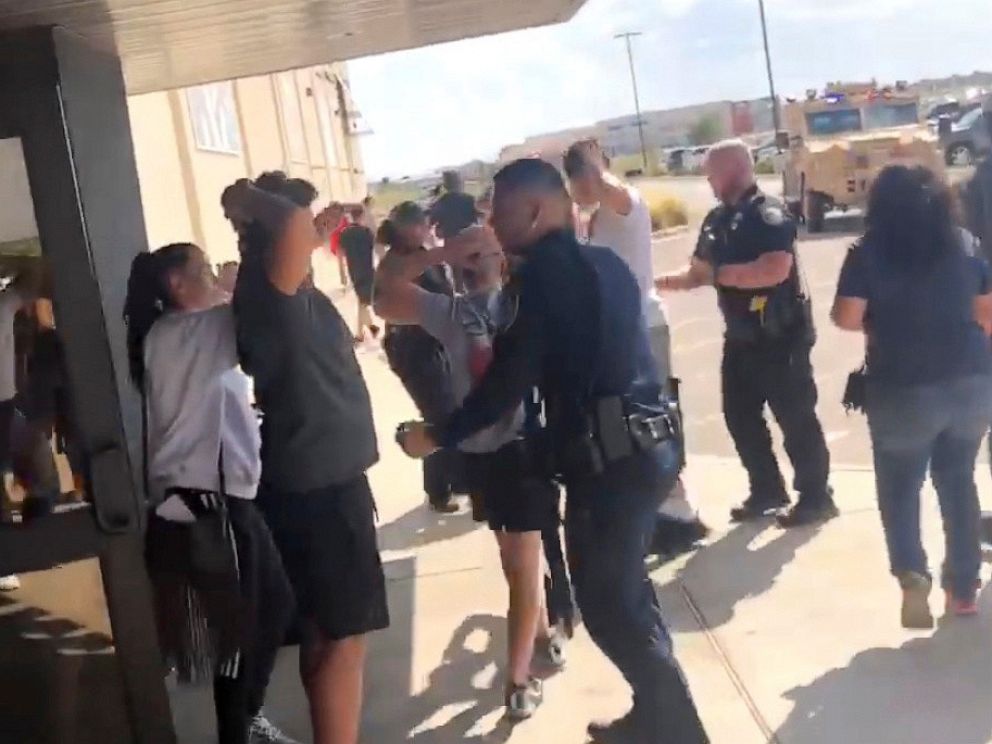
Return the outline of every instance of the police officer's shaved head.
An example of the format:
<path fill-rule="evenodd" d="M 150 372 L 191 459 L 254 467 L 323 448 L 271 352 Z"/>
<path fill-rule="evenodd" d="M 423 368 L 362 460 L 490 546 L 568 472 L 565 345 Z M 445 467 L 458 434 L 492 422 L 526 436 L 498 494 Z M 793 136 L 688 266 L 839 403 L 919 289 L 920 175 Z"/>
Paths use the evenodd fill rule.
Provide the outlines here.
<path fill-rule="evenodd" d="M 512 162 L 499 171 L 494 178 L 494 189 L 491 222 L 504 249 L 511 253 L 525 250 L 548 234 L 557 230 L 570 229 L 572 225 L 572 202 L 560 173 L 553 165 L 539 158 L 526 158 Z"/>
<path fill-rule="evenodd" d="M 754 164 L 750 149 L 741 139 L 721 141 L 714 145 L 707 154 L 705 168 L 709 182 L 717 198 L 728 204 L 736 202 L 755 182 Z"/>

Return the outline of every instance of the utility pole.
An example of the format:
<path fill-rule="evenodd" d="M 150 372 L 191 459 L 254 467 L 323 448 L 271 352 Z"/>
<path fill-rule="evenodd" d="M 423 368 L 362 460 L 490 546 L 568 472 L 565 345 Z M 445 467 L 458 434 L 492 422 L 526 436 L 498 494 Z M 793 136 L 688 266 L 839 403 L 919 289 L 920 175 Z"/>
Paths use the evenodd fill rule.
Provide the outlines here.
<path fill-rule="evenodd" d="M 764 49 L 772 107 L 773 123 L 774 124 L 776 145 L 778 145 L 778 141 L 781 130 L 781 122 L 779 104 L 776 92 L 771 58 L 766 17 L 764 0 L 758 0 L 763 38 Z"/>
<path fill-rule="evenodd" d="M 637 124 L 641 149 L 643 165 L 643 172 L 647 176 L 648 166 L 648 160 L 642 119 L 640 107 L 636 75 L 632 49 L 632 38 L 642 35 L 642 32 L 626 32 L 615 35 L 615 39 L 624 39 L 626 46 L 630 70 Z"/>

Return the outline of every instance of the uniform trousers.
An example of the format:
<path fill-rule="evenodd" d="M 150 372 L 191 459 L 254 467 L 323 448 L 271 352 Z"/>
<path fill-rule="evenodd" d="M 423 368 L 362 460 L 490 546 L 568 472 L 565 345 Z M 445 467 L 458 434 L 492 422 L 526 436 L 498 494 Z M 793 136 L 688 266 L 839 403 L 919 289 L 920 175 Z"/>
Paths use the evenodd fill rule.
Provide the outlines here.
<path fill-rule="evenodd" d="M 677 476 L 678 452 L 674 444 L 662 444 L 653 453 L 636 455 L 614 465 L 602 476 L 568 483 L 565 532 L 568 560 L 578 605 L 590 637 L 630 683 L 634 698 L 634 715 L 639 727 L 653 744 L 703 744 L 708 741 L 681 668 L 674 656 L 672 640 L 663 619 L 653 583 L 643 562 L 655 527 L 656 512 L 662 497 Z"/>
<path fill-rule="evenodd" d="M 750 498 L 760 501 L 776 501 L 786 496 L 785 483 L 772 448 L 772 439 L 763 411 L 767 404 L 782 430 L 785 448 L 795 472 L 794 486 L 804 504 L 814 505 L 828 497 L 829 455 L 821 425 L 815 411 L 818 395 L 810 359 L 811 345 L 807 342 L 782 341 L 748 344 L 728 341 L 725 345 L 722 369 L 722 387 L 723 407 L 726 423 L 750 482 Z"/>

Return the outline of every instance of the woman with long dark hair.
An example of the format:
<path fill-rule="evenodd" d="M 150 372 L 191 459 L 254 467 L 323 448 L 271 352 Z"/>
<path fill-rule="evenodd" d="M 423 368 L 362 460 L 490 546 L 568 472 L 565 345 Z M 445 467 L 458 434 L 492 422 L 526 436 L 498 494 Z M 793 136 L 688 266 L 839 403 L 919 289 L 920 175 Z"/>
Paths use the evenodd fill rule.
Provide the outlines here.
<path fill-rule="evenodd" d="M 125 311 L 131 379 L 142 393 L 145 413 L 146 479 L 151 509 L 146 544 L 147 565 L 154 586 L 160 639 L 165 660 L 176 667 L 182 683 L 213 679 L 220 744 L 292 744 L 260 712 L 266 686 L 293 612 L 292 592 L 268 529 L 253 504 L 260 477 L 259 431 L 251 405 L 248 379 L 238 368 L 234 317 L 229 305 L 217 305 L 215 279 L 204 252 L 192 244 L 178 243 L 136 256 L 131 268 Z"/>
<path fill-rule="evenodd" d="M 974 477 L 975 458 L 992 416 L 992 287 L 987 264 L 975 254 L 976 240 L 956 224 L 952 197 L 946 185 L 928 169 L 891 166 L 880 172 L 869 197 L 866 234 L 850 250 L 842 268 L 832 316 L 839 328 L 865 333 L 867 350 L 867 383 L 866 406 L 873 449 L 878 499 L 892 571 L 902 588 L 902 624 L 908 628 L 930 628 L 934 623 L 928 600 L 932 581 L 920 534 L 920 490 L 928 471 L 938 494 L 946 539 L 946 555 L 941 577 L 948 615 L 975 615 L 980 563 L 980 512 Z"/>

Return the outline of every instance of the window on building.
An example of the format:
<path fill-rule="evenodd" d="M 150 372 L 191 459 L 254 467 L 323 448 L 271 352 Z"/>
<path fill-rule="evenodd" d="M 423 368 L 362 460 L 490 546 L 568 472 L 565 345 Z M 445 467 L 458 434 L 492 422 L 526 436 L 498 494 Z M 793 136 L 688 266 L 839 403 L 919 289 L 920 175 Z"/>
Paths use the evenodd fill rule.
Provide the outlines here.
<path fill-rule="evenodd" d="M 276 75 L 282 120 L 290 159 L 295 162 L 308 163 L 309 159 L 296 79 L 294 72 L 287 72 Z"/>
<path fill-rule="evenodd" d="M 242 148 L 232 82 L 222 82 L 189 88 L 186 93 L 192 127 L 196 146 L 202 150 L 234 154 L 241 154 Z"/>

